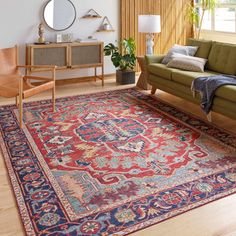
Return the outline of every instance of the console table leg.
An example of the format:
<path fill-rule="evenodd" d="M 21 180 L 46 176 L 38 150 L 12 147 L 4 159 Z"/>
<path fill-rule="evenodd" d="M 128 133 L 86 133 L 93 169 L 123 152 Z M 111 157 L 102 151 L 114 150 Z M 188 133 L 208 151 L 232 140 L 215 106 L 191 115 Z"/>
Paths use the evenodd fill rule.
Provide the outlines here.
<path fill-rule="evenodd" d="M 55 111 L 55 85 L 53 89 L 52 87 L 52 109 L 54 113 Z"/>
<path fill-rule="evenodd" d="M 55 111 L 55 106 L 56 108 L 55 101 L 56 103 L 55 99 L 56 101 L 55 94 L 55 89 L 56 91 L 55 86 L 55 81 L 56 75 L 56 71 L 54 68 L 52 77 L 53 79 L 54 85 L 52 89 L 52 109 L 54 113 Z"/>
<path fill-rule="evenodd" d="M 18 100 L 18 96 L 15 97 L 15 101 L 17 108 L 19 105 Z"/>
<path fill-rule="evenodd" d="M 95 79 L 94 79 L 96 83 L 97 77 L 97 67 L 94 68 L 95 75 Z"/>
<path fill-rule="evenodd" d="M 104 66 L 102 66 L 102 86 L 104 86 Z"/>

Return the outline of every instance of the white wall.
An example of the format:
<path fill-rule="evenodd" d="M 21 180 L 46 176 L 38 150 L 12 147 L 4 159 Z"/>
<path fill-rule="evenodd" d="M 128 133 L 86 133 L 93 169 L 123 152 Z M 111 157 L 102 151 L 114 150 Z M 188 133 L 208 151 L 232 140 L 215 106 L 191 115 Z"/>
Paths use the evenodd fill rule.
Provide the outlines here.
<path fill-rule="evenodd" d="M 47 2 L 47 0 L 0 0 L 0 48 L 10 47 L 16 44 L 19 45 L 20 53 L 20 63 L 25 63 L 25 44 L 30 43 L 37 42 L 38 34 L 38 25 L 43 19 L 43 8 Z M 55 41 L 55 35 L 58 33 L 73 33 L 74 39 L 87 37 L 91 35 L 107 44 L 111 42 L 114 43 L 119 37 L 119 0 L 71 0 L 75 6 L 77 13 L 77 18 L 72 27 L 64 31 L 57 32 L 45 27 L 45 37 L 46 41 Z M 91 8 L 97 11 L 102 16 L 107 16 L 115 30 L 115 32 L 104 33 L 97 33 L 96 30 L 100 26 L 102 19 L 80 19 Z M 86 69 L 81 71 L 77 70 L 72 72 L 57 72 L 57 78 L 61 78 L 91 75 L 92 71 Z M 115 69 L 110 60 L 110 58 L 105 57 L 105 74 L 114 73 Z"/>

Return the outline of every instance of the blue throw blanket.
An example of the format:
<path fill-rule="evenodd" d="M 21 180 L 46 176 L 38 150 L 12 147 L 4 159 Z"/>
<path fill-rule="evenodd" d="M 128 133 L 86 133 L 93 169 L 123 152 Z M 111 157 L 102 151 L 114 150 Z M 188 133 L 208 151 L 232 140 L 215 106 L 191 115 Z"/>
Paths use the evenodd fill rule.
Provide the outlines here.
<path fill-rule="evenodd" d="M 192 87 L 191 88 L 194 93 L 196 91 L 201 93 L 201 106 L 204 112 L 207 114 L 210 112 L 212 106 L 215 93 L 215 92 L 220 86 L 227 85 L 236 85 L 236 76 L 226 75 L 215 75 L 217 76 L 200 77 L 196 78 L 192 83 Z"/>

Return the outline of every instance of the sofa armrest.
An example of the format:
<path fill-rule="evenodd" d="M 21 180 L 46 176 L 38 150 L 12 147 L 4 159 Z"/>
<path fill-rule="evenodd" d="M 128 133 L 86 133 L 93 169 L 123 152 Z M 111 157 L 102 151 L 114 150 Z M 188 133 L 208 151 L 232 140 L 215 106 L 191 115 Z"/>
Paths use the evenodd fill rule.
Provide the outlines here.
<path fill-rule="evenodd" d="M 145 55 L 146 64 L 149 65 L 147 64 L 156 63 L 161 63 L 161 62 L 165 56 L 164 54 L 160 54 L 156 55 Z"/>

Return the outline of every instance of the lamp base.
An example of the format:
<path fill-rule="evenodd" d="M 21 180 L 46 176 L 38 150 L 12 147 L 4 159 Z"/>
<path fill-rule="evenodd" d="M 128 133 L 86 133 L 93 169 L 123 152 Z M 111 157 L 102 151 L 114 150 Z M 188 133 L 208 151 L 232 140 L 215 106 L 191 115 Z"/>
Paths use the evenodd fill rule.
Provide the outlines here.
<path fill-rule="evenodd" d="M 154 39 L 154 34 L 150 33 L 146 35 L 146 54 L 153 54 Z"/>

